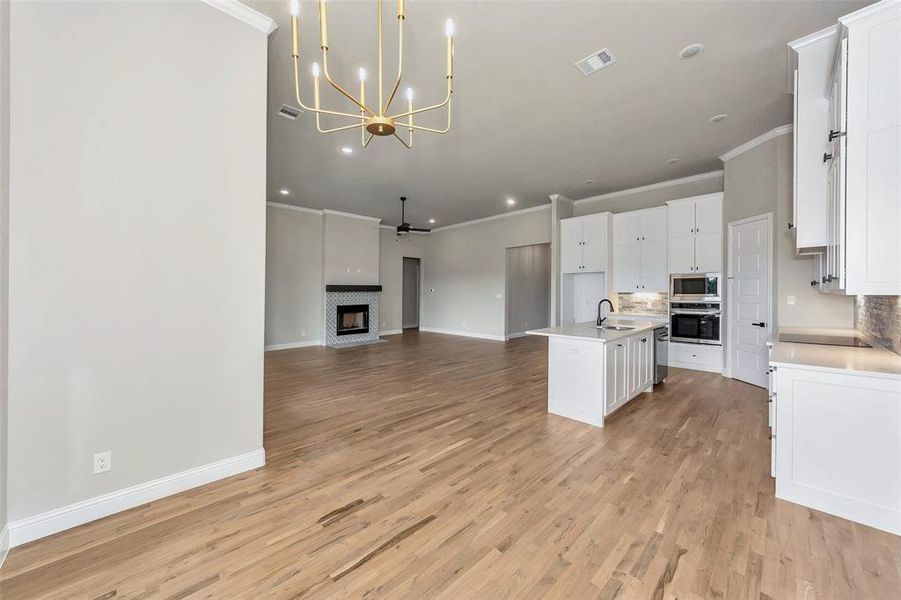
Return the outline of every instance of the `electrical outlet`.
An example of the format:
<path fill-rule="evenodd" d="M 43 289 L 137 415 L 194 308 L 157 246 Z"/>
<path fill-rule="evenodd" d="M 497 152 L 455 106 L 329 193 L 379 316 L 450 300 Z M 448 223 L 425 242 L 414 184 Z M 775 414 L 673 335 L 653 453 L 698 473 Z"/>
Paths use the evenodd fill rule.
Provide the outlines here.
<path fill-rule="evenodd" d="M 109 471 L 111 470 L 111 451 L 107 451 L 94 454 L 93 459 L 93 473 L 97 474 Z"/>
<path fill-rule="evenodd" d="M 790 296 L 787 296 L 787 304 L 792 306 L 796 304 L 796 297 L 792 295 L 788 295 Z"/>

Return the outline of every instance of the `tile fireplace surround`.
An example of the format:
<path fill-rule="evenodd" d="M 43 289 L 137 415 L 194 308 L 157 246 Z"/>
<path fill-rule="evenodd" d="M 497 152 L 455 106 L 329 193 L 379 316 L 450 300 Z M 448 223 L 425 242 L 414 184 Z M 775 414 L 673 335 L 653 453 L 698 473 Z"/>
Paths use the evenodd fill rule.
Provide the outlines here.
<path fill-rule="evenodd" d="M 379 342 L 379 298 L 381 290 L 381 285 L 326 285 L 325 320 L 325 344 L 330 347 L 341 347 L 375 342 Z M 369 332 L 338 336 L 337 329 L 337 307 L 346 305 L 369 305 Z"/>

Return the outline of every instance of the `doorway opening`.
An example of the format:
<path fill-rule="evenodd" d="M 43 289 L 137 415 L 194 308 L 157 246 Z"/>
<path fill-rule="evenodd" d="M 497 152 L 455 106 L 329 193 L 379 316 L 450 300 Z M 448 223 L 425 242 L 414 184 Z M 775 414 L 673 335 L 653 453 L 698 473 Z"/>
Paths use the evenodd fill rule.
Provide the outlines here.
<path fill-rule="evenodd" d="M 550 315 L 551 275 L 551 258 L 550 243 L 511 247 L 506 249 L 505 277 L 506 281 L 505 323 L 505 339 L 510 339 L 524 336 L 526 331 L 548 327 Z"/>
<path fill-rule="evenodd" d="M 420 258 L 403 257 L 402 288 L 402 327 L 404 330 L 411 329 L 418 329 L 420 325 L 420 287 L 421 267 Z"/>

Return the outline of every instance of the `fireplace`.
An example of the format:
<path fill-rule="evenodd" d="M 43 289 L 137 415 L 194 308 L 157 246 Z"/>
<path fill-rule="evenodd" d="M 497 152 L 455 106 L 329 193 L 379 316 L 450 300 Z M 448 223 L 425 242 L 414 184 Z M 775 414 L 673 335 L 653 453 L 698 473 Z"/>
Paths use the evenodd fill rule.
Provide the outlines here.
<path fill-rule="evenodd" d="M 364 334 L 369 332 L 369 304 L 353 304 L 349 305 L 337 305 L 336 333 L 338 336 L 358 334 Z"/>

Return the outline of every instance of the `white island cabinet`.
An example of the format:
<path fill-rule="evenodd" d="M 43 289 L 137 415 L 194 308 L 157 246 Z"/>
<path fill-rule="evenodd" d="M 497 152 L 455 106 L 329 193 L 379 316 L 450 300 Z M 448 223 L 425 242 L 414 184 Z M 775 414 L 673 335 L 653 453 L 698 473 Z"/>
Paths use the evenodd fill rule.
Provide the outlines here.
<path fill-rule="evenodd" d="M 526 333 L 548 337 L 548 412 L 603 428 L 605 418 L 643 392 L 652 390 L 654 375 L 654 329 L 665 325 L 658 322 L 642 321 L 616 321 L 611 319 L 611 324 L 628 329 L 598 329 L 592 322 L 535 330 Z"/>

